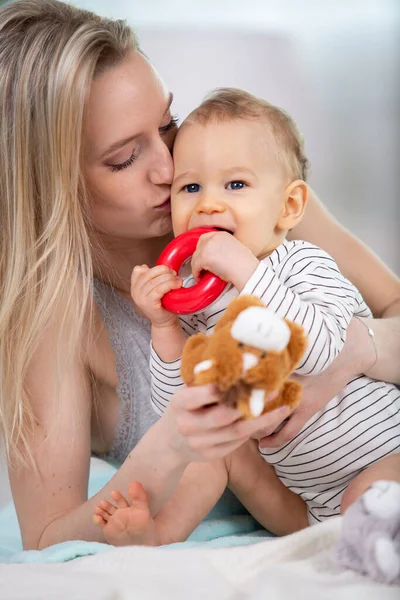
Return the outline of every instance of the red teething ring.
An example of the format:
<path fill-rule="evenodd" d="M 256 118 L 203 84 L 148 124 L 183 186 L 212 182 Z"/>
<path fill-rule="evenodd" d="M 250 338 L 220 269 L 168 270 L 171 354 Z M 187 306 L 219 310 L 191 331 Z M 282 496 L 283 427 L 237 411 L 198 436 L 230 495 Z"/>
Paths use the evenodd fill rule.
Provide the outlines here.
<path fill-rule="evenodd" d="M 164 308 L 169 311 L 178 314 L 191 314 L 199 312 L 203 310 L 218 298 L 228 284 L 215 275 L 206 271 L 197 284 L 191 287 L 172 290 L 163 296 L 162 303 Z M 215 228 L 197 228 L 188 231 L 176 237 L 162 252 L 157 262 L 157 265 L 165 265 L 172 269 L 178 274 L 183 262 L 191 257 L 196 249 L 199 238 L 202 234 L 215 231 Z"/>

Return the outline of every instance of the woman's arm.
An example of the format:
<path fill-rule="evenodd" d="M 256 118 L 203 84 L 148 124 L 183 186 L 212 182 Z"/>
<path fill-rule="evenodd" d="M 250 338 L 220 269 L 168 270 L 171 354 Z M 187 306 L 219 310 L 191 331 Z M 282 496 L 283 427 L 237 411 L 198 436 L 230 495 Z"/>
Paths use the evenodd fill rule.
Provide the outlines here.
<path fill-rule="evenodd" d="M 59 542 L 74 539 L 105 541 L 100 530 L 92 522 L 93 509 L 100 498 L 108 495 L 114 487 L 125 488 L 134 477 L 146 479 L 147 473 L 154 473 L 150 487 L 151 491 L 162 499 L 164 493 L 168 495 L 168 485 L 174 486 L 179 479 L 185 466 L 179 459 L 178 453 L 168 452 L 158 442 L 157 430 L 153 432 L 135 452 L 134 461 L 129 457 L 110 483 L 102 491 L 101 496 L 88 501 L 87 497 L 91 444 L 91 425 L 92 393 L 88 371 L 80 357 L 70 360 L 62 356 L 63 373 L 61 382 L 57 376 L 57 367 L 54 357 L 54 334 L 49 329 L 44 336 L 30 368 L 26 383 L 35 414 L 35 429 L 28 434 L 28 442 L 37 466 L 37 472 L 28 466 L 15 470 L 10 469 L 10 480 L 15 504 L 19 520 L 24 549 L 41 548 Z"/>
<path fill-rule="evenodd" d="M 290 233 L 290 239 L 303 239 L 320 247 L 331 255 L 335 260 L 341 271 L 360 291 L 376 318 L 400 315 L 400 280 L 369 248 L 346 229 L 331 215 L 310 189 L 307 207 L 303 219 Z"/>
<path fill-rule="evenodd" d="M 31 365 L 27 380 L 27 386 L 36 418 L 34 431 L 27 432 L 28 442 L 37 466 L 36 471 L 28 466 L 15 470 L 10 469 L 10 480 L 25 549 L 39 549 L 67 540 L 105 541 L 102 531 L 94 524 L 92 516 L 96 505 L 115 488 L 125 494 L 132 479 L 139 481 L 148 493 L 151 510 L 155 514 L 172 494 L 189 462 L 196 460 L 213 460 L 227 455 L 252 435 L 258 428 L 277 424 L 287 415 L 283 413 L 264 415 L 252 421 L 239 421 L 240 413 L 229 407 L 215 404 L 219 400 L 211 386 L 182 389 L 174 398 L 163 417 L 148 431 L 111 480 L 97 495 L 88 500 L 87 495 L 90 458 L 90 429 L 92 402 L 90 379 L 81 357 L 72 360 L 62 357 L 63 375 L 61 383 L 58 378 L 54 350 L 55 337 L 51 331 L 47 331 Z"/>
<path fill-rule="evenodd" d="M 363 367 L 361 371 L 354 370 L 353 374 L 366 371 L 371 377 L 396 383 L 400 383 L 400 300 L 400 280 L 379 258 L 360 241 L 338 223 L 324 207 L 314 194 L 310 191 L 308 205 L 303 219 L 290 234 L 291 239 L 304 239 L 319 246 L 332 255 L 344 275 L 359 289 L 374 315 L 375 319 L 366 321 L 375 333 L 375 341 L 378 352 L 378 359 L 372 368 L 373 360 L 368 363 L 370 359 L 362 349 L 354 346 L 354 354 L 349 357 L 354 363 L 354 369 L 359 368 L 360 360 Z M 366 343 L 372 346 L 372 340 L 366 339 Z M 357 352 L 363 355 L 358 357 Z"/>

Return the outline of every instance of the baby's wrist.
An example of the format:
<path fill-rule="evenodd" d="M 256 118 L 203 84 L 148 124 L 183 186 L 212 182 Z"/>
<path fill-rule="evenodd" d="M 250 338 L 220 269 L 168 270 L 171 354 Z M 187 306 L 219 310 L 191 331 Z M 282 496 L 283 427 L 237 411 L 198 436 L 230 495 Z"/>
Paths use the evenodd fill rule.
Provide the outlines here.
<path fill-rule="evenodd" d="M 181 357 L 186 338 L 179 323 L 179 319 L 177 317 L 176 321 L 169 324 L 157 325 L 152 325 L 151 330 L 152 343 L 154 350 L 161 360 L 167 362 L 171 362 L 176 360 Z"/>
<path fill-rule="evenodd" d="M 178 315 L 171 315 L 171 319 L 166 321 L 158 322 L 151 322 L 151 331 L 156 333 L 165 334 L 165 332 L 169 333 L 173 333 L 181 330 L 179 319 Z"/>
<path fill-rule="evenodd" d="M 236 266 L 235 273 L 232 279 L 232 283 L 237 290 L 241 292 L 256 270 L 258 266 L 260 261 L 253 255 L 247 257 L 241 262 Z"/>

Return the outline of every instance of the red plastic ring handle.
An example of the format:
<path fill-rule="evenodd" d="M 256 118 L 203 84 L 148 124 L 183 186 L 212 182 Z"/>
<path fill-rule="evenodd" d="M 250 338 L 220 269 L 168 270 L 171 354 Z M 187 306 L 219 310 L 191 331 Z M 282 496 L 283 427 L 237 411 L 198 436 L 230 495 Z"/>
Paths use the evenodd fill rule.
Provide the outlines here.
<path fill-rule="evenodd" d="M 183 287 L 177 290 L 172 290 L 164 295 L 162 302 L 164 308 L 169 311 L 178 314 L 192 314 L 200 312 L 215 301 L 221 295 L 228 283 L 217 276 L 209 272 L 205 272 L 196 284 L 187 288 Z M 197 246 L 198 241 L 201 235 L 205 233 L 216 231 L 214 228 L 209 228 L 203 227 L 190 230 L 176 237 L 162 252 L 157 262 L 157 265 L 165 265 L 172 269 L 178 274 L 183 263 L 192 256 Z"/>

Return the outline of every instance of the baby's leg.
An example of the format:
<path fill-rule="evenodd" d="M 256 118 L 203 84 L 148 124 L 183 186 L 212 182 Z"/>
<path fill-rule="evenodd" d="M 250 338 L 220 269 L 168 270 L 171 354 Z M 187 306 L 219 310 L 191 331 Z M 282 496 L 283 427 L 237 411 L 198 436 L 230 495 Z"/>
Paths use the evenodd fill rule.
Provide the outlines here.
<path fill-rule="evenodd" d="M 284 535 L 292 533 L 308 526 L 307 510 L 306 505 L 301 497 L 290 491 L 280 480 L 276 474 L 275 469 L 264 460 L 258 450 L 258 445 L 254 440 L 250 440 L 228 457 L 227 462 L 229 477 L 228 486 L 247 509 L 266 529 L 277 535 Z"/>
<path fill-rule="evenodd" d="M 113 492 L 112 497 L 117 506 L 103 500 L 95 510 L 94 521 L 103 529 L 105 537 L 108 543 L 118 546 L 123 545 L 161 545 L 184 541 L 214 506 L 222 494 L 227 484 L 227 470 L 224 460 L 207 463 L 193 463 L 187 467 L 174 493 L 165 505 L 153 519 L 151 515 L 145 491 L 139 483 L 135 482 L 129 486 L 130 502 L 118 492 Z"/>
<path fill-rule="evenodd" d="M 342 500 L 341 511 L 344 517 L 341 537 L 336 548 L 336 555 L 339 562 L 342 566 L 354 569 L 384 583 L 395 583 L 400 584 L 400 454 L 394 454 L 383 459 L 367 468 L 348 486 Z"/>

